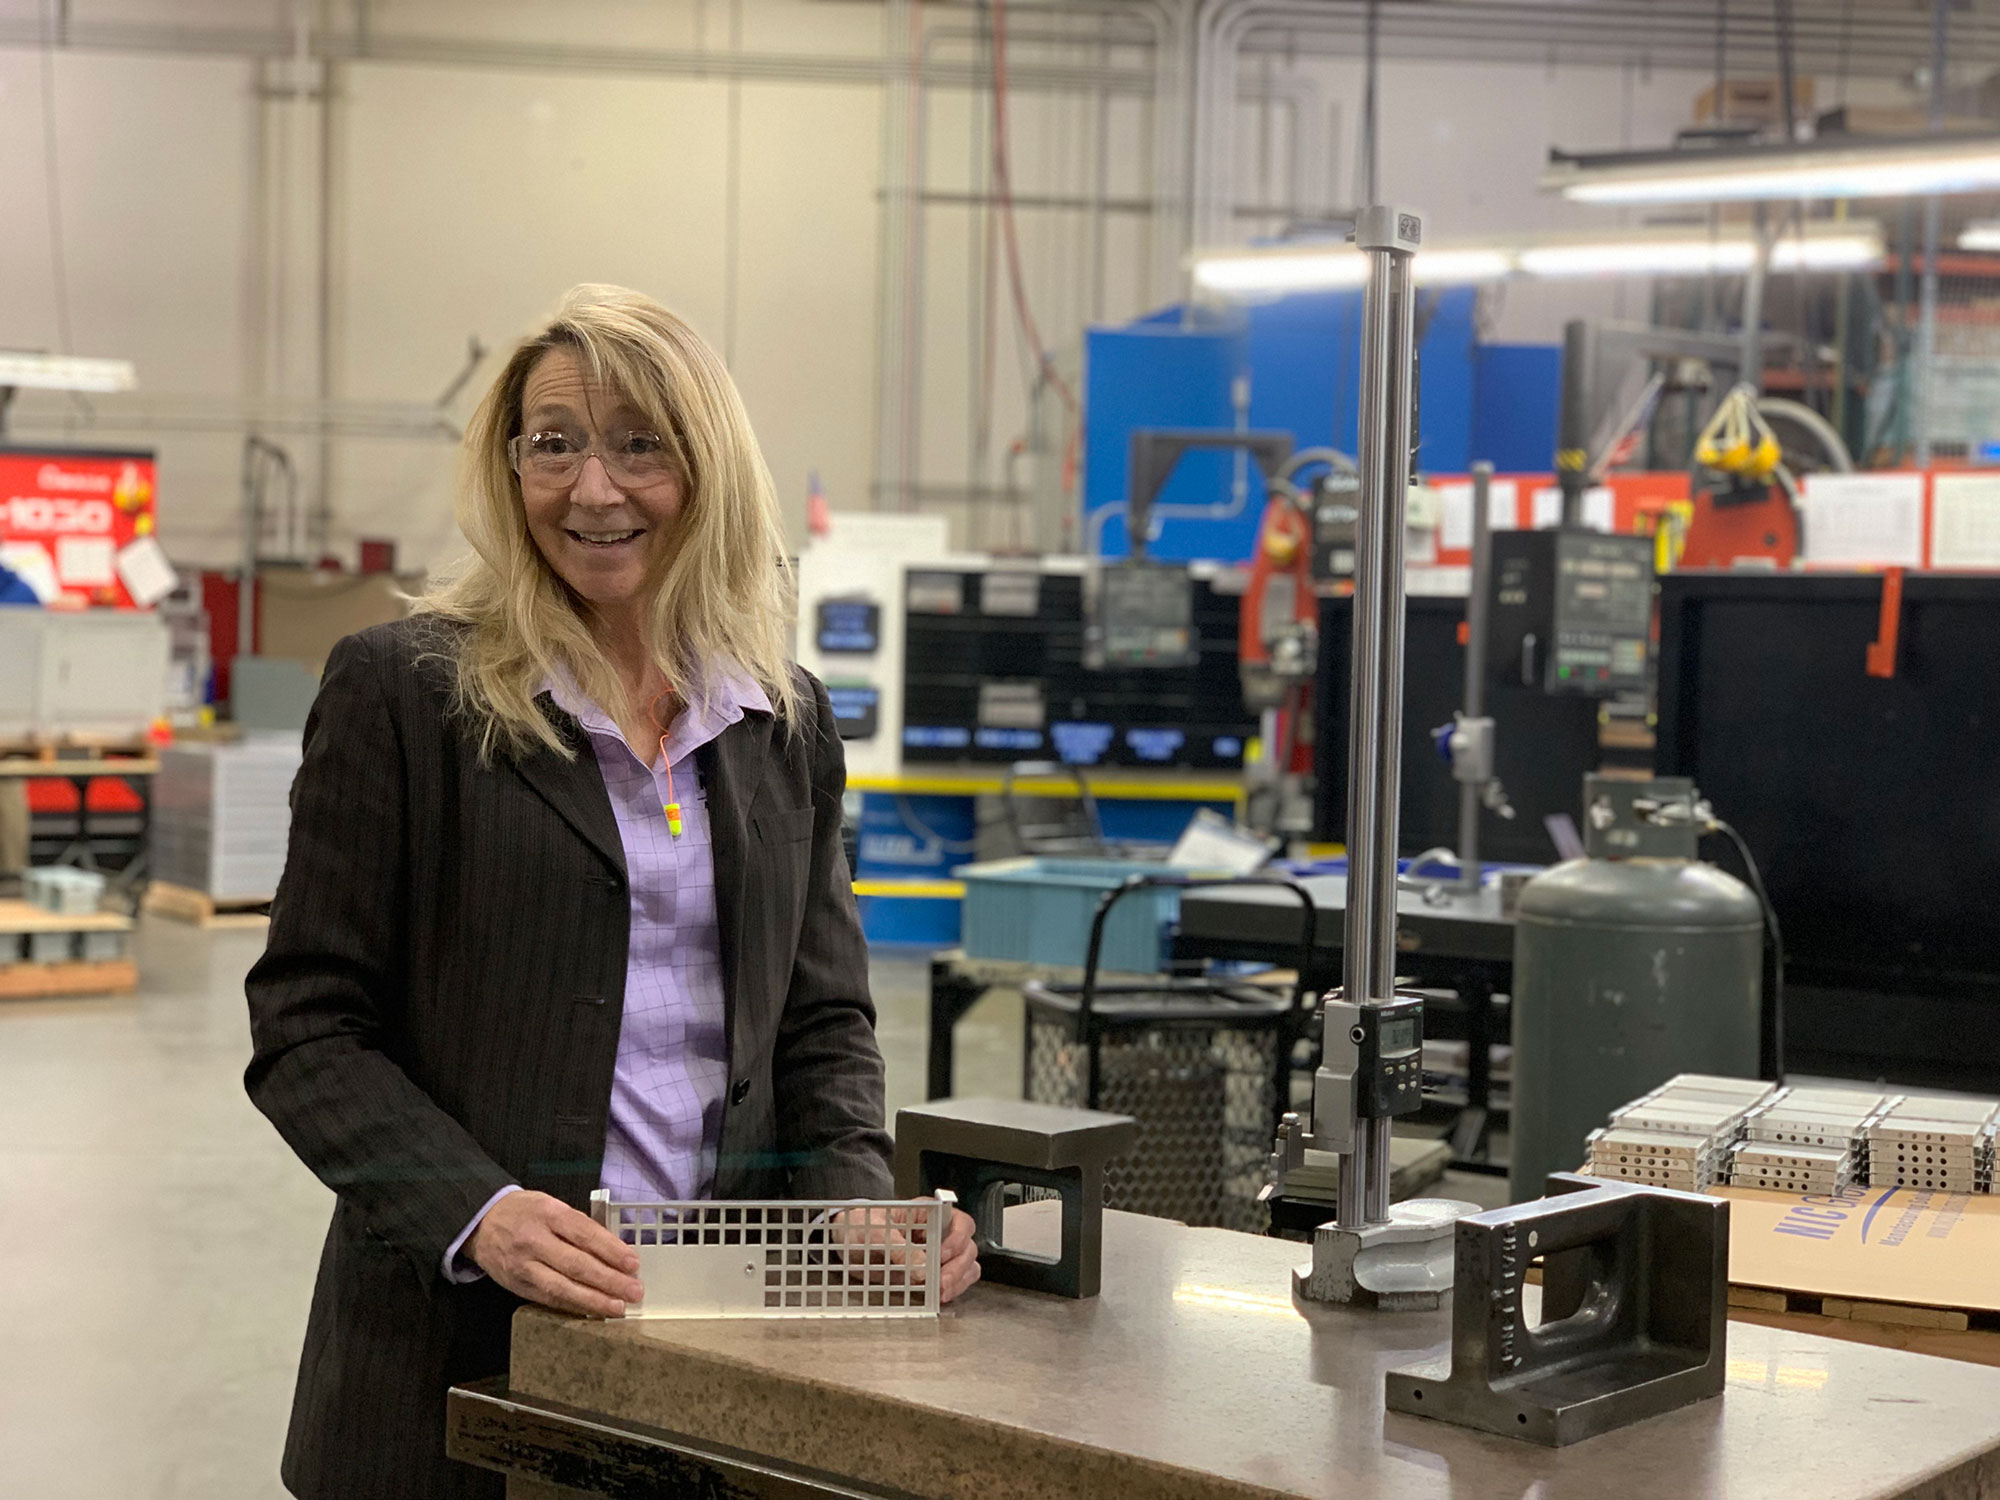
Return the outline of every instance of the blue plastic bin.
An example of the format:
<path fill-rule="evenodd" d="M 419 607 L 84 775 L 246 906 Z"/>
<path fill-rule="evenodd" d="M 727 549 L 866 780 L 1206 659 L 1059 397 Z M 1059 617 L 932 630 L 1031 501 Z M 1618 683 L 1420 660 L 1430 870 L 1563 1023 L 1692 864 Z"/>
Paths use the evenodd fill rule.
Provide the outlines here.
<path fill-rule="evenodd" d="M 1088 858 L 1026 857 L 960 867 L 956 874 L 966 887 L 962 907 L 961 947 L 967 956 L 1083 967 L 1091 926 L 1101 897 L 1134 874 L 1160 874 L 1165 867 L 1155 862 Z M 1128 896 L 1117 905 L 1106 924 L 1100 958 L 1101 969 L 1132 974 L 1157 974 L 1163 966 L 1166 928 L 1178 918 L 1179 892 L 1165 888 Z"/>

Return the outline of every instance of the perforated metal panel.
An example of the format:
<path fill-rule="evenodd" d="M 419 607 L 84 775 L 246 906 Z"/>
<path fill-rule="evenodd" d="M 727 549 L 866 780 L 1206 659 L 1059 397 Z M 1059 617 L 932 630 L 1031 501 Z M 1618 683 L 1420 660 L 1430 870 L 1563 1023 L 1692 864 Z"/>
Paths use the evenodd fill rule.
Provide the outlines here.
<path fill-rule="evenodd" d="M 950 1196 L 904 1202 L 850 1201 L 751 1201 L 619 1203 L 601 1189 L 591 1196 L 591 1215 L 638 1251 L 645 1301 L 626 1310 L 629 1318 L 915 1317 L 936 1315 L 941 1251 Z"/>

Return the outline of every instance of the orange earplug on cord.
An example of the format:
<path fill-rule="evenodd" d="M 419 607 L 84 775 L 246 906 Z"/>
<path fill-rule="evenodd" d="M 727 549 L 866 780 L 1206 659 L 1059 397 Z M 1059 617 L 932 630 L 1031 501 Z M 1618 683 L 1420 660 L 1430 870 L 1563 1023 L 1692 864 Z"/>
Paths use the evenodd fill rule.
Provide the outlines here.
<path fill-rule="evenodd" d="M 661 758 L 666 767 L 667 785 L 667 799 L 662 805 L 671 838 L 679 838 L 682 834 L 684 825 L 681 805 L 674 790 L 672 761 L 667 742 L 668 736 L 663 727 L 660 739 Z M 654 700 L 652 707 L 655 725 L 664 727 L 665 719 L 660 710 L 662 703 L 671 698 L 671 689 Z"/>
<path fill-rule="evenodd" d="M 683 834 L 682 809 L 674 790 L 672 764 L 667 745 L 667 736 L 663 734 L 660 741 L 662 759 L 666 766 L 668 790 L 668 800 L 662 805 L 671 837 L 678 838 Z"/>

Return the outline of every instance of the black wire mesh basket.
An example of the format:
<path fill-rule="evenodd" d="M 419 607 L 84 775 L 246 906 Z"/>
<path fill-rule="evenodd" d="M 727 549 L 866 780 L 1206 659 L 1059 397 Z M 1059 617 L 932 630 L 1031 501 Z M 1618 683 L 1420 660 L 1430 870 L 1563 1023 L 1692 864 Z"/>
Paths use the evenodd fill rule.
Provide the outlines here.
<path fill-rule="evenodd" d="M 1024 1095 L 1038 1103 L 1102 1109 L 1137 1119 L 1138 1144 L 1107 1167 L 1105 1206 L 1199 1225 L 1262 1232 L 1268 1210 L 1258 1201 L 1278 1120 L 1288 1105 L 1290 1055 L 1305 1018 L 1305 979 L 1310 970 L 1315 912 L 1310 896 L 1297 881 L 1253 877 L 1244 881 L 1137 874 L 1103 896 L 1094 915 L 1081 984 L 1032 981 L 1025 986 Z M 1307 911 L 1295 978 L 1287 992 L 1237 978 L 1177 977 L 1099 984 L 1098 963 L 1107 916 L 1121 899 L 1137 891 L 1165 887 L 1186 889 L 1245 884 L 1292 891 Z"/>

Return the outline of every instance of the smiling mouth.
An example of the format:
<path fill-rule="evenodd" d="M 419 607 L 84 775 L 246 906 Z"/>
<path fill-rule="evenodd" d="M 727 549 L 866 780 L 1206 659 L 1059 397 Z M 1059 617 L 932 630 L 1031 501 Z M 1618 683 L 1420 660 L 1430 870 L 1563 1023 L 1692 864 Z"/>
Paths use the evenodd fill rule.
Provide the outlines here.
<path fill-rule="evenodd" d="M 582 545 L 595 548 L 613 548 L 633 542 L 645 534 L 642 528 L 617 531 L 585 532 L 566 528 L 566 534 Z"/>

